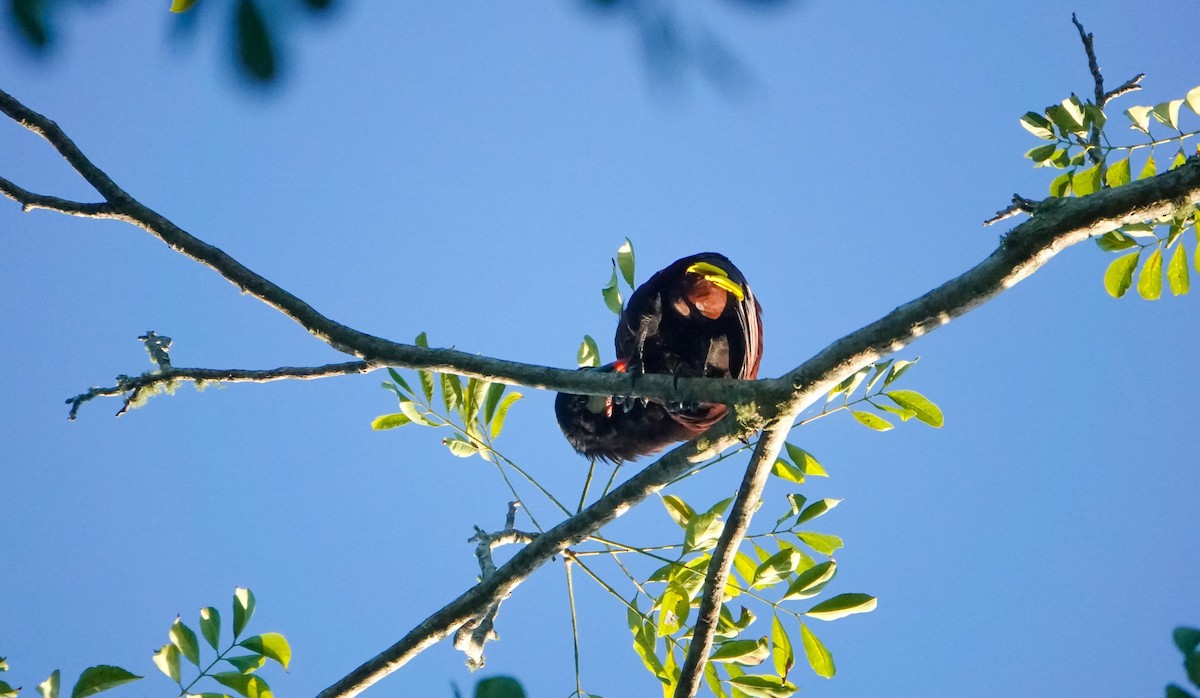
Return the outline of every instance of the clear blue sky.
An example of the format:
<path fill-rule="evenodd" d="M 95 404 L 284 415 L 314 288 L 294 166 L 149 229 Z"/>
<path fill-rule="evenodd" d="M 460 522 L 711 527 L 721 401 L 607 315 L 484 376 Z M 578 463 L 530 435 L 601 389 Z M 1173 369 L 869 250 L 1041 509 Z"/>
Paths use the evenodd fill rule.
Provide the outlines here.
<path fill-rule="evenodd" d="M 789 370 L 833 340 L 966 269 L 991 251 L 1001 230 L 979 226 L 1015 192 L 1040 198 L 1051 176 L 1020 157 L 1037 142 L 1017 125 L 1020 114 L 1092 88 L 1070 11 L 1093 31 L 1109 86 L 1145 71 L 1147 90 L 1124 104 L 1162 102 L 1198 84 L 1192 1 L 800 3 L 761 13 L 721 2 L 674 2 L 689 42 L 710 32 L 740 61 L 747 75 L 730 91 L 685 64 L 673 80 L 648 63 L 633 25 L 568 3 L 349 3 L 326 22 L 296 24 L 290 38 L 287 81 L 269 97 L 239 87 L 224 59 L 224 25 L 210 15 L 190 49 L 171 41 L 167 3 L 94 3 L 64 11 L 60 51 L 48 62 L 33 62 L 9 35 L 0 46 L 0 87 L 59 122 L 93 160 L 145 203 L 347 325 L 402 341 L 426 330 L 435 345 L 569 368 L 581 335 L 610 338 L 614 321 L 599 299 L 610 255 L 627 235 L 637 248 L 641 277 L 693 251 L 720 250 L 738 262 L 764 306 L 764 377 Z M 88 664 L 115 663 L 150 677 L 121 695 L 167 695 L 172 687 L 149 663 L 175 614 L 227 603 L 235 585 L 251 586 L 261 604 L 253 628 L 285 632 L 295 652 L 291 674 L 267 673 L 280 696 L 311 695 L 373 655 L 474 582 L 471 527 L 499 528 L 510 496 L 489 464 L 450 457 L 431 430 L 369 431 L 370 419 L 395 408 L 376 376 L 190 390 L 113 421 L 119 401 L 92 402 L 69 424 L 64 398 L 149 366 L 136 337 L 150 328 L 173 338 L 177 366 L 266 368 L 341 360 L 293 323 L 129 225 L 20 212 L 0 201 L 0 497 L 1 501 L 0 649 L 28 694 L 55 667 L 72 679 Z M 813 527 L 845 538 L 835 591 L 876 594 L 878 611 L 814 627 L 834 654 L 839 674 L 827 682 L 800 666 L 793 675 L 809 696 L 1153 696 L 1182 675 L 1170 629 L 1200 622 L 1200 469 L 1195 453 L 1197 297 L 1111 300 L 1099 282 L 1109 257 L 1089 244 L 1072 249 L 1007 294 L 905 349 L 923 360 L 904 380 L 939 403 L 948 417 L 942 431 L 913 424 L 879 435 L 841 417 L 793 434 L 833 474 L 803 492 L 846 501 Z M 484 672 L 516 675 L 533 696 L 567 696 L 574 688 L 565 576 L 561 563 L 547 565 L 505 604 Z M 658 694 L 632 649 L 622 607 L 580 575 L 583 688 L 612 698 Z M 498 445 L 566 499 L 576 498 L 586 467 L 556 431 L 548 395 L 527 390 Z M 93 198 L 45 143 L 7 121 L 0 124 L 0 174 L 38 192 Z M 459 655 L 442 643 L 376 688 L 380 696 L 445 696 L 474 684 Z M 679 534 L 653 500 L 609 533 L 629 543 L 671 543 Z M 702 506 L 733 493 L 741 460 L 710 469 L 677 492 Z M 785 489 L 773 488 L 764 515 L 779 507 Z M 536 514 L 555 518 L 530 492 Z"/>

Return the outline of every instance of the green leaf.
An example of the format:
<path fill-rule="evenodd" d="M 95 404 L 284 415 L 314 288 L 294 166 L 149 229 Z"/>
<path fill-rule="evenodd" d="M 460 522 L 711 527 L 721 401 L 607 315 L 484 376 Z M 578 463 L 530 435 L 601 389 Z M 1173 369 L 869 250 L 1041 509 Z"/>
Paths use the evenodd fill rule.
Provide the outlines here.
<path fill-rule="evenodd" d="M 253 615 L 255 604 L 255 598 L 251 591 L 247 588 L 241 587 L 236 587 L 233 601 L 233 631 L 235 639 L 239 636 Z"/>
<path fill-rule="evenodd" d="M 1035 164 L 1040 165 L 1051 158 L 1054 154 L 1056 150 L 1056 144 L 1047 144 L 1033 148 L 1026 152 L 1025 157 L 1033 161 Z"/>
<path fill-rule="evenodd" d="M 889 374 L 884 383 L 885 388 L 889 386 L 894 382 L 898 380 L 917 363 L 918 358 L 911 361 L 905 360 L 896 361 L 889 370 Z"/>
<path fill-rule="evenodd" d="M 240 643 L 242 647 L 265 656 L 277 662 L 286 670 L 289 664 L 291 656 L 291 651 L 289 643 L 281 633 L 269 632 L 247 638 Z"/>
<path fill-rule="evenodd" d="M 60 691 L 60 671 L 56 669 L 52 673 L 46 680 L 38 684 L 37 689 L 42 698 L 58 698 Z M 12 695 L 16 695 L 15 690 Z"/>
<path fill-rule="evenodd" d="M 785 547 L 778 552 L 770 556 L 757 567 L 751 580 L 751 587 L 756 588 L 765 588 L 775 585 L 794 572 L 801 559 L 798 551 Z"/>
<path fill-rule="evenodd" d="M 616 264 L 614 262 L 610 281 L 602 289 L 602 294 L 605 304 L 611 311 L 619 316 L 621 314 L 623 305 L 622 298 L 618 284 L 618 280 Z"/>
<path fill-rule="evenodd" d="M 1173 640 L 1178 649 L 1185 654 L 1190 654 L 1196 651 L 1200 646 L 1200 629 L 1180 626 L 1174 629 L 1173 634 Z"/>
<path fill-rule="evenodd" d="M 815 551 L 827 555 L 831 555 L 838 549 L 844 546 L 841 538 L 832 534 L 824 534 L 812 532 L 797 532 L 796 535 L 799 539 Z"/>
<path fill-rule="evenodd" d="M 629 238 L 626 238 L 624 243 L 618 248 L 617 255 L 617 265 L 620 270 L 622 276 L 630 288 L 635 288 L 634 275 L 634 267 L 635 263 L 633 246 Z"/>
<path fill-rule="evenodd" d="M 837 566 L 835 560 L 829 560 L 813 566 L 797 575 L 790 584 L 783 598 L 787 600 L 810 598 L 817 595 L 836 574 Z"/>
<path fill-rule="evenodd" d="M 790 510 L 779 518 L 776 523 L 777 525 L 794 516 L 797 516 L 802 510 L 807 499 L 802 495 L 790 492 L 787 496 Z"/>
<path fill-rule="evenodd" d="M 479 680 L 475 687 L 473 698 L 526 698 L 526 694 L 521 685 L 516 679 L 506 676 L 496 676 Z"/>
<path fill-rule="evenodd" d="M 868 382 L 865 390 L 868 394 L 873 389 L 875 385 L 885 374 L 890 366 L 894 361 L 890 359 L 885 361 L 873 364 L 874 372 L 871 378 Z"/>
<path fill-rule="evenodd" d="M 382 415 L 374 419 L 371 424 L 372 430 L 388 430 L 400 427 L 410 423 L 411 421 L 404 413 L 394 413 L 392 414 Z"/>
<path fill-rule="evenodd" d="M 450 437 L 444 438 L 441 443 L 448 448 L 454 456 L 462 458 L 467 458 L 475 455 L 479 450 L 477 446 L 460 436 L 455 435 Z"/>
<path fill-rule="evenodd" d="M 160 671 L 167 676 L 174 682 L 179 683 L 181 678 L 180 665 L 180 653 L 178 648 L 173 643 L 166 643 L 153 656 L 153 661 Z"/>
<path fill-rule="evenodd" d="M 1170 684 L 1166 687 L 1165 698 L 1194 698 L 1191 694 L 1174 684 Z"/>
<path fill-rule="evenodd" d="M 1063 134 L 1072 134 L 1081 135 L 1087 132 L 1082 123 L 1082 112 L 1069 98 L 1058 105 L 1052 105 L 1046 109 L 1046 115 Z"/>
<path fill-rule="evenodd" d="M 805 477 L 803 472 L 797 467 L 783 458 L 777 458 L 775 463 L 772 467 L 771 474 L 781 478 L 781 479 L 798 484 L 803 484 Z"/>
<path fill-rule="evenodd" d="M 395 384 L 411 395 L 415 395 L 415 393 L 402 376 L 394 368 L 388 367 L 388 372 Z"/>
<path fill-rule="evenodd" d="M 650 672 L 661 679 L 668 679 L 664 666 L 656 655 L 655 650 L 658 641 L 648 624 L 640 623 L 639 630 L 634 633 L 634 648 L 642 659 L 645 666 Z"/>
<path fill-rule="evenodd" d="M 1180 107 L 1184 103 L 1184 99 L 1176 99 L 1156 105 L 1152 110 L 1151 113 L 1156 119 L 1174 129 L 1178 129 L 1178 119 Z"/>
<path fill-rule="evenodd" d="M 793 667 L 795 658 L 790 638 L 777 615 L 773 616 L 771 635 L 773 665 L 777 674 L 782 677 L 786 677 Z"/>
<path fill-rule="evenodd" d="M 1200 86 L 1190 89 L 1185 97 L 1185 101 L 1191 110 L 1198 115 L 1200 115 Z"/>
<path fill-rule="evenodd" d="M 272 693 L 268 685 L 261 677 L 233 672 L 221 672 L 208 675 L 223 685 L 234 690 L 239 694 L 247 698 L 271 698 Z"/>
<path fill-rule="evenodd" d="M 183 13 L 190 9 L 198 0 L 172 0 L 172 4 L 170 10 L 173 13 Z"/>
<path fill-rule="evenodd" d="M 10 684 L 5 681 L 0 680 L 0 698 L 15 698 L 19 695 L 20 687 L 14 689 Z"/>
<path fill-rule="evenodd" d="M 1169 169 L 1173 170 L 1183 165 L 1187 160 L 1187 156 L 1181 147 L 1181 149 L 1177 153 L 1171 164 Z"/>
<path fill-rule="evenodd" d="M 716 698 L 729 698 L 728 694 L 726 693 L 716 670 L 716 665 L 711 663 L 706 663 L 704 667 L 704 677 L 706 685 Z"/>
<path fill-rule="evenodd" d="M 460 377 L 454 374 L 440 373 L 439 375 L 443 400 L 443 404 L 448 414 L 453 412 L 457 406 L 463 403 L 463 390 Z"/>
<path fill-rule="evenodd" d="M 682 528 L 686 529 L 689 521 L 695 517 L 696 513 L 693 508 L 680 498 L 674 495 L 666 495 L 661 497 L 663 503 L 669 516 Z"/>
<path fill-rule="evenodd" d="M 1049 187 L 1049 192 L 1052 197 L 1065 197 L 1069 195 L 1071 191 L 1071 180 L 1072 172 L 1066 172 L 1053 179 Z"/>
<path fill-rule="evenodd" d="M 807 507 L 798 518 L 797 523 L 801 524 L 816 518 L 837 506 L 843 500 L 839 499 L 825 498 L 815 502 Z"/>
<path fill-rule="evenodd" d="M 1090 167 L 1076 172 L 1072 179 L 1072 188 L 1076 196 L 1082 197 L 1096 192 L 1101 189 L 1102 183 L 1099 165 L 1093 165 Z"/>
<path fill-rule="evenodd" d="M 246 674 L 251 673 L 265 665 L 266 657 L 259 655 L 241 655 L 237 656 L 226 657 L 225 660 L 238 669 L 239 673 Z"/>
<path fill-rule="evenodd" d="M 416 423 L 420 425 L 433 427 L 438 425 L 414 403 L 410 401 L 405 401 L 398 404 L 403 415 L 409 419 L 411 423 Z"/>
<path fill-rule="evenodd" d="M 1173 295 L 1177 296 L 1187 294 L 1190 288 L 1190 282 L 1189 271 L 1186 254 L 1184 247 L 1181 243 L 1175 249 L 1168 267 L 1168 279 Z"/>
<path fill-rule="evenodd" d="M 1153 154 L 1150 154 L 1145 163 L 1137 178 L 1139 180 L 1155 176 L 1157 173 L 1156 162 Z"/>
<path fill-rule="evenodd" d="M 712 505 L 705 513 L 715 513 L 719 515 L 724 514 L 730 503 L 733 501 L 734 497 L 730 497 L 719 501 Z"/>
<path fill-rule="evenodd" d="M 200 610 L 200 618 L 199 625 L 203 636 L 209 644 L 214 650 L 218 650 L 218 646 L 220 630 L 220 617 L 217 609 L 210 607 L 205 607 Z"/>
<path fill-rule="evenodd" d="M 71 698 L 85 698 L 130 682 L 144 678 L 119 667 L 108 665 L 97 665 L 85 669 L 76 683 L 72 691 Z"/>
<path fill-rule="evenodd" d="M 941 428 L 945 422 L 943 414 L 938 406 L 920 393 L 912 390 L 894 390 L 883 394 L 901 407 L 915 412 L 918 419 L 930 426 L 937 428 Z"/>
<path fill-rule="evenodd" d="M 1185 656 L 1184 665 L 1186 673 L 1190 681 L 1195 685 L 1200 687 L 1200 653 L 1192 653 Z"/>
<path fill-rule="evenodd" d="M 1131 181 L 1131 172 L 1129 159 L 1126 157 L 1113 163 L 1109 166 L 1105 176 L 1106 183 L 1108 187 L 1113 188 L 1126 185 Z"/>
<path fill-rule="evenodd" d="M 749 555 L 743 552 L 739 552 L 735 555 L 734 562 L 734 568 L 741 576 L 747 586 L 751 583 L 759 564 L 753 560 Z"/>
<path fill-rule="evenodd" d="M 589 335 L 585 335 L 577 353 L 577 363 L 579 367 L 600 367 L 599 349 L 594 339 Z"/>
<path fill-rule="evenodd" d="M 917 414 L 915 411 L 890 405 L 883 403 L 878 404 L 872 403 L 875 408 L 892 414 L 900 418 L 902 422 L 906 422 Z"/>
<path fill-rule="evenodd" d="M 1113 298 L 1121 298 L 1128 290 L 1132 283 L 1132 277 L 1141 251 L 1118 257 L 1110 263 L 1105 273 L 1104 284 L 1107 291 Z"/>
<path fill-rule="evenodd" d="M 491 383 L 488 388 L 484 403 L 484 416 L 483 421 L 488 424 L 492 422 L 497 407 L 507 387 L 504 383 Z"/>
<path fill-rule="evenodd" d="M 494 418 L 491 422 L 490 431 L 490 438 L 494 440 L 500 435 L 504 426 L 509 410 L 515 402 L 523 398 L 523 394 L 516 392 L 512 392 L 503 398 L 496 409 Z"/>
<path fill-rule="evenodd" d="M 1103 130 L 1107 122 L 1107 117 L 1103 110 L 1095 104 L 1088 102 L 1083 105 L 1085 120 L 1085 125 L 1089 125 L 1101 131 Z"/>
<path fill-rule="evenodd" d="M 1132 123 L 1131 127 L 1144 133 L 1149 135 L 1149 115 L 1153 108 L 1149 106 L 1134 106 L 1127 109 L 1125 113 Z"/>
<path fill-rule="evenodd" d="M 169 632 L 169 637 L 172 643 L 184 657 L 198 667 L 199 663 L 199 647 L 196 634 L 177 616 Z"/>
<path fill-rule="evenodd" d="M 1053 141 L 1056 139 L 1051 127 L 1051 123 L 1041 114 L 1032 111 L 1026 113 L 1020 120 L 1020 125 L 1033 135 L 1041 139 Z"/>
<path fill-rule="evenodd" d="M 785 448 L 796 465 L 806 476 L 823 477 L 829 477 L 826 471 L 812 454 L 801 448 L 789 442 L 785 442 Z"/>
<path fill-rule="evenodd" d="M 877 431 L 888 431 L 894 427 L 891 423 L 875 414 L 863 411 L 852 410 L 852 414 L 856 420 L 865 426 Z"/>
<path fill-rule="evenodd" d="M 1114 230 L 1095 238 L 1098 246 L 1104 251 L 1109 252 L 1119 251 L 1138 246 L 1136 241 L 1125 235 L 1120 230 Z"/>
<path fill-rule="evenodd" d="M 1140 271 L 1137 287 L 1139 294 L 1144 300 L 1156 300 L 1161 296 L 1162 288 L 1162 254 L 1161 249 L 1155 249 L 1144 262 Z"/>
<path fill-rule="evenodd" d="M 275 51 L 272 38 L 261 10 L 253 0 L 239 0 L 237 8 L 237 21 L 236 30 L 238 57 L 247 75 L 259 81 L 269 81 L 275 77 L 277 69 Z"/>
<path fill-rule="evenodd" d="M 869 612 L 875 609 L 877 604 L 876 598 L 867 594 L 855 593 L 849 593 L 835 596 L 812 607 L 805 615 L 825 621 L 830 621 L 854 614 Z"/>
<path fill-rule="evenodd" d="M 729 640 L 718 644 L 717 648 L 710 656 L 710 661 L 725 663 L 735 663 L 745 666 L 756 666 L 766 659 L 770 652 L 766 638 L 755 640 L 746 639 L 740 640 Z"/>
<path fill-rule="evenodd" d="M 741 691 L 741 694 L 755 698 L 786 698 L 795 694 L 800 689 L 776 676 L 762 675 L 744 675 L 731 678 L 730 683 L 737 690 Z"/>
<path fill-rule="evenodd" d="M 685 553 L 711 549 L 715 546 L 723 528 L 724 524 L 715 513 L 696 515 L 690 519 L 686 528 L 684 547 Z"/>
<path fill-rule="evenodd" d="M 802 641 L 808 661 L 815 673 L 825 678 L 831 678 L 837 673 L 831 653 L 826 649 L 817 636 L 810 631 L 805 624 L 801 623 Z"/>
<path fill-rule="evenodd" d="M 0 657 L 0 672 L 4 672 L 9 670 L 9 666 L 5 657 Z"/>

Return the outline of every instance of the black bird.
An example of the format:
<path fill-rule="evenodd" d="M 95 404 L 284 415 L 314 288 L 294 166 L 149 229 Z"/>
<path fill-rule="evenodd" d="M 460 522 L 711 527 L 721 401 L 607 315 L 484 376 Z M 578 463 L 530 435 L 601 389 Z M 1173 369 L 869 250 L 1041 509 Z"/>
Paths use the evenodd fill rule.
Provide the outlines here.
<path fill-rule="evenodd" d="M 635 290 L 621 316 L 615 336 L 618 361 L 596 370 L 640 373 L 659 373 L 682 377 L 726 377 L 751 380 L 757 376 L 762 350 L 761 309 L 741 272 L 725 257 L 716 253 L 703 253 L 680 259 L 659 272 Z M 674 442 L 695 438 L 726 416 L 727 408 L 724 404 L 665 405 L 661 402 L 559 393 L 556 402 L 556 415 L 566 438 L 579 453 L 617 462 L 653 453 Z"/>

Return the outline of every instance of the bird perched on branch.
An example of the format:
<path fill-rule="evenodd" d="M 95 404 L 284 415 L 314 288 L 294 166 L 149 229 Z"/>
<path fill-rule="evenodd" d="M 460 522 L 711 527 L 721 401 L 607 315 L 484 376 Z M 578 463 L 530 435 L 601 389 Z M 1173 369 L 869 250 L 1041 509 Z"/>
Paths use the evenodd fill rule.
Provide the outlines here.
<path fill-rule="evenodd" d="M 682 258 L 657 273 L 634 291 L 620 317 L 614 340 L 618 361 L 595 370 L 608 372 L 655 373 L 684 377 L 724 377 L 750 380 L 757 376 L 762 350 L 761 309 L 742 273 L 725 257 L 716 253 L 703 253 Z M 556 417 L 569 443 L 583 455 L 619 462 L 658 451 L 673 442 L 695 438 L 725 417 L 728 408 L 725 404 L 707 403 L 691 405 L 599 396 L 585 396 L 559 393 L 556 400 Z"/>

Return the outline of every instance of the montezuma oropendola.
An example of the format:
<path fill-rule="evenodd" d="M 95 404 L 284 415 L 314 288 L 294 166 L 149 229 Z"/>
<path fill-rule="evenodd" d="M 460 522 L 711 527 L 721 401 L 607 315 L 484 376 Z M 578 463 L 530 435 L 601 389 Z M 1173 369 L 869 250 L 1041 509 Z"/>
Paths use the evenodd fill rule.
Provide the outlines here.
<path fill-rule="evenodd" d="M 727 377 L 750 380 L 757 376 L 762 350 L 761 309 L 742 273 L 725 256 L 715 253 L 703 253 L 682 258 L 660 271 L 635 290 L 621 316 L 614 340 L 619 361 L 597 370 L 671 374 L 677 377 Z M 613 398 L 560 394 L 556 400 L 556 416 L 567 439 L 581 454 L 618 462 L 658 451 L 672 442 L 693 439 L 722 419 L 728 410 L 724 404 L 709 403 L 665 406 L 659 401 L 626 400 L 617 405 Z"/>

